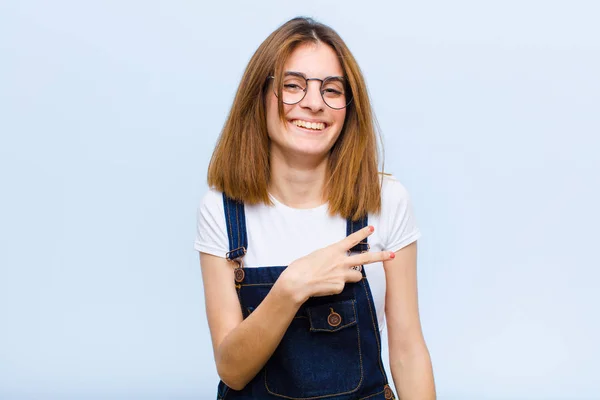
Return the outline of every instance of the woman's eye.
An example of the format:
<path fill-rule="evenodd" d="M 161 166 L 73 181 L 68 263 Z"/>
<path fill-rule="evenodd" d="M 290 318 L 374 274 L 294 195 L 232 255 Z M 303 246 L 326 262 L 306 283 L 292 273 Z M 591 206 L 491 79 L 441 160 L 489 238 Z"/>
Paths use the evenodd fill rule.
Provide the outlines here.
<path fill-rule="evenodd" d="M 340 91 L 335 89 L 327 88 L 323 90 L 323 93 L 326 94 L 340 95 L 343 93 Z"/>
<path fill-rule="evenodd" d="M 300 89 L 302 88 L 298 85 L 294 84 L 286 84 L 285 83 L 284 88 L 291 89 Z"/>

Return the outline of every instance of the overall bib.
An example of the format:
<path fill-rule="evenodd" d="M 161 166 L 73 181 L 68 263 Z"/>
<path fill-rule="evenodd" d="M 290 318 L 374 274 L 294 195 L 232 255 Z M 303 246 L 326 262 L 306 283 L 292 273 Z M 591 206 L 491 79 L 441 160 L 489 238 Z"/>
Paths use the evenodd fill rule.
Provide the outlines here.
<path fill-rule="evenodd" d="M 259 373 L 240 391 L 233 390 L 220 381 L 218 387 L 217 400 L 249 399 L 356 400 L 360 399 L 379 400 L 395 398 L 387 379 L 382 362 L 379 329 L 372 296 L 364 267 L 360 269 L 363 277 L 359 283 L 347 283 L 341 294 L 319 297 L 312 297 L 301 306 L 272 356 Z M 244 319 L 256 308 L 267 295 L 286 266 L 274 266 L 243 268 L 241 260 L 248 248 L 244 204 L 223 196 L 229 243 L 228 260 L 240 262 L 235 270 L 235 283 Z M 357 221 L 347 220 L 347 235 L 367 226 L 367 216 Z M 352 252 L 369 251 L 366 240 L 351 248 Z"/>

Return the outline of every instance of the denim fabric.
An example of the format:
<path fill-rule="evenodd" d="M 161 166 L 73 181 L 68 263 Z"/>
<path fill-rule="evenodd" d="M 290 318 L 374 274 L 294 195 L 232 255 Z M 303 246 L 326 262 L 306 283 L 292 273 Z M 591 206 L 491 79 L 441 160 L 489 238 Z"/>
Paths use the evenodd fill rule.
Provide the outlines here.
<path fill-rule="evenodd" d="M 372 296 L 364 269 L 362 268 L 363 279 L 357 283 L 347 283 L 341 294 L 321 297 L 312 297 L 301 306 L 274 353 L 265 366 L 243 390 L 237 392 L 219 381 L 217 399 L 322 399 L 335 400 L 368 399 L 374 400 L 394 398 L 386 377 L 382 362 L 379 330 Z M 260 304 L 286 266 L 267 266 L 255 268 L 243 268 L 243 278 L 236 282 L 241 307 L 245 319 Z M 223 195 L 230 250 L 227 257 L 232 261 L 243 256 L 247 249 L 247 236 L 243 203 L 232 200 Z M 357 221 L 347 221 L 347 235 L 367 225 L 367 217 Z M 368 245 L 365 241 L 353 247 L 352 251 L 368 251 Z"/>

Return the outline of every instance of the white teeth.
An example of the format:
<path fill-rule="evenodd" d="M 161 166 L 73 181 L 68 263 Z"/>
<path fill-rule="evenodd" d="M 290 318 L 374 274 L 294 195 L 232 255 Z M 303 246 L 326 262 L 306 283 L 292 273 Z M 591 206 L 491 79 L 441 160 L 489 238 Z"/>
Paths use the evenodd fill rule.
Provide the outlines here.
<path fill-rule="evenodd" d="M 320 122 L 310 122 L 299 120 L 293 120 L 292 123 L 297 126 L 304 127 L 310 129 L 317 130 L 321 130 L 325 129 L 325 124 Z"/>

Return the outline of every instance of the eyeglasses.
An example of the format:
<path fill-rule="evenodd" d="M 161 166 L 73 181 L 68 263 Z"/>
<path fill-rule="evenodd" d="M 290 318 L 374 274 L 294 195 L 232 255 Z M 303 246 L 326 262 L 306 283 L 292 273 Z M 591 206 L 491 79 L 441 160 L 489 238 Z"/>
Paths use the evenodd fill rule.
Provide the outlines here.
<path fill-rule="evenodd" d="M 308 90 L 308 81 L 312 80 L 321 82 L 319 91 L 324 102 L 328 107 L 338 110 L 346 107 L 351 103 L 353 98 L 349 89 L 348 91 L 346 80 L 342 77 L 336 76 L 328 77 L 324 79 L 314 78 L 306 78 L 302 73 L 296 72 L 286 72 L 281 86 L 282 92 L 282 103 L 290 105 L 296 104 L 304 99 Z M 274 76 L 267 77 L 274 81 L 273 90 L 278 97 L 278 86 Z"/>

